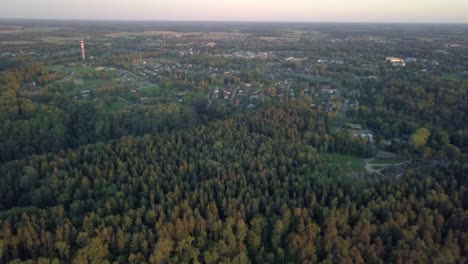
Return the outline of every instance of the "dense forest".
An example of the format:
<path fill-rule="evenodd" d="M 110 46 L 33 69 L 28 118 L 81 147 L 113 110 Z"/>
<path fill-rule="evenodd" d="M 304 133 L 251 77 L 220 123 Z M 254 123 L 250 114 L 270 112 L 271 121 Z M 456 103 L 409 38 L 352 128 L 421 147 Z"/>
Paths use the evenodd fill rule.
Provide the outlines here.
<path fill-rule="evenodd" d="M 451 25 L 377 25 L 233 23 L 149 22 L 142 23 L 112 22 L 30 21 L 22 27 L 4 28 L 15 33 L 0 34 L 0 257 L 0 263 L 329 263 L 468 263 L 468 103 L 467 27 Z M 88 56 L 82 61 L 78 42 L 84 37 Z M 400 56 L 406 65 L 393 65 L 386 56 Z"/>
<path fill-rule="evenodd" d="M 119 262 L 142 263 L 280 263 L 289 262 L 310 263 L 320 261 L 327 263 L 449 262 L 462 263 L 466 261 L 468 236 L 466 232 L 467 214 L 466 167 L 457 162 L 447 167 L 437 167 L 427 170 L 414 168 L 399 179 L 375 177 L 350 178 L 329 166 L 323 152 L 348 152 L 364 156 L 367 142 L 328 133 L 327 118 L 304 105 L 296 104 L 279 107 L 270 107 L 254 113 L 218 121 L 184 130 L 140 137 L 128 137 L 109 143 L 100 143 L 62 151 L 57 154 L 46 154 L 8 163 L 0 167 L 1 182 L 0 255 L 2 262 L 19 263 L 28 259 L 40 262 L 103 263 Z"/>

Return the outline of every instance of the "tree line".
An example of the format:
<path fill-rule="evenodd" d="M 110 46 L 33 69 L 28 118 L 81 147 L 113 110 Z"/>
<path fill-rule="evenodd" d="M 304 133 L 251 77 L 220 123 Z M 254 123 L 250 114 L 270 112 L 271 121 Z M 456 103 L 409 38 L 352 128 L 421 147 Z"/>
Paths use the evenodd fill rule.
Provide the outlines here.
<path fill-rule="evenodd" d="M 269 107 L 260 111 L 212 122 L 187 129 L 137 137 L 129 136 L 113 142 L 87 145 L 53 154 L 37 155 L 0 166 L 0 206 L 0 261 L 7 263 L 37 262 L 44 263 L 254 263 L 312 263 L 317 262 L 334 263 L 443 262 L 462 263 L 466 260 L 468 235 L 464 227 L 467 219 L 466 206 L 466 166 L 453 164 L 448 168 L 436 168 L 429 170 L 411 170 L 399 179 L 372 177 L 350 178 L 341 171 L 328 165 L 327 157 L 320 151 L 338 152 L 364 156 L 367 143 L 356 138 L 334 135 L 328 130 L 329 122 L 325 115 L 309 109 L 307 105 L 297 104 Z M 362 148 L 346 149 L 357 144 Z"/>

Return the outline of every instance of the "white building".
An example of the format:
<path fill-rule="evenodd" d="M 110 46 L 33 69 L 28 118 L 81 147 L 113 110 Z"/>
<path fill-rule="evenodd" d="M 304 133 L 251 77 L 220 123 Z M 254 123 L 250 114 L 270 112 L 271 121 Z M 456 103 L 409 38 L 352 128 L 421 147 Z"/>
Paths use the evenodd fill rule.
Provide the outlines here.
<path fill-rule="evenodd" d="M 406 66 L 406 64 L 404 60 L 400 58 L 394 57 L 387 57 L 386 60 L 387 63 L 391 63 L 393 67 L 394 66 Z"/>

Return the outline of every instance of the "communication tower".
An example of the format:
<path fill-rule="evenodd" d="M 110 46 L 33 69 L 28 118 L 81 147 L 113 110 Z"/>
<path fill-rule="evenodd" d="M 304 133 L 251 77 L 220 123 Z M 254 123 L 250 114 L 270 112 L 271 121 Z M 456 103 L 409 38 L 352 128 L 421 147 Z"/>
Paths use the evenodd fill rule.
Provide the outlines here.
<path fill-rule="evenodd" d="M 85 62 L 85 47 L 84 40 L 81 40 L 81 50 L 82 60 L 84 64 Z"/>

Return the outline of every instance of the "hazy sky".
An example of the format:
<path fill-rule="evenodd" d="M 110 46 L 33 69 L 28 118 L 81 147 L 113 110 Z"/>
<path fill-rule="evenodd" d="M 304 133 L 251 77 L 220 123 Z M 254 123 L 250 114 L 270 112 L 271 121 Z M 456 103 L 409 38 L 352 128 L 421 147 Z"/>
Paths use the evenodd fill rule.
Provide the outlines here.
<path fill-rule="evenodd" d="M 468 0 L 0 0 L 0 18 L 37 18 L 60 19 L 111 19 L 134 20 L 198 20 L 221 21 L 301 21 L 350 22 L 445 22 L 468 23 Z"/>

